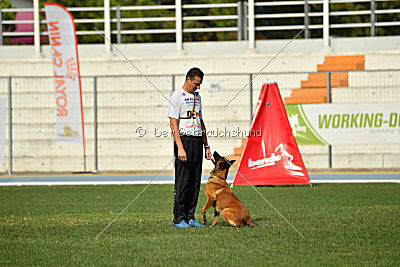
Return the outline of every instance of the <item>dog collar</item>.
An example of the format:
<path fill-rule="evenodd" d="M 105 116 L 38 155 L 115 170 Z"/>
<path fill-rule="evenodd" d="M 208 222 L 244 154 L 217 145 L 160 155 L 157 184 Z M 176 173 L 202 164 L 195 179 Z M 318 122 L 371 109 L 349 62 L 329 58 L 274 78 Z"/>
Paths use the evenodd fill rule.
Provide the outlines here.
<path fill-rule="evenodd" d="M 226 181 L 226 179 L 221 178 L 217 176 L 211 175 L 210 178 L 214 177 L 220 179 L 224 181 Z"/>

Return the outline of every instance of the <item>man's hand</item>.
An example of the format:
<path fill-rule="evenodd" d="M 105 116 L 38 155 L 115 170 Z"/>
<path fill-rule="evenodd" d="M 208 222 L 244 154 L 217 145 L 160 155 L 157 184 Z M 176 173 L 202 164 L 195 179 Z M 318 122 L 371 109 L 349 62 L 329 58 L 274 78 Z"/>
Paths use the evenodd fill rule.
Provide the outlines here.
<path fill-rule="evenodd" d="M 210 160 L 212 156 L 210 149 L 211 148 L 206 148 L 205 151 L 205 158 L 208 160 Z"/>
<path fill-rule="evenodd" d="M 185 151 L 183 147 L 182 148 L 178 148 L 178 156 L 179 160 L 184 161 L 184 162 L 187 161 L 187 156 Z"/>

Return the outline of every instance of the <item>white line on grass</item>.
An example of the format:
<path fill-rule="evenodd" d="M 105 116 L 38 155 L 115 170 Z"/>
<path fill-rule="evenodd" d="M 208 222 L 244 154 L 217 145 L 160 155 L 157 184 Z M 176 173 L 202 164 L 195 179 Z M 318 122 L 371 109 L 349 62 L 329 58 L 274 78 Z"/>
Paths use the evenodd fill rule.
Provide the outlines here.
<path fill-rule="evenodd" d="M 28 181 L 20 182 L 0 182 L 0 186 L 51 186 L 74 185 L 143 185 L 149 182 L 145 180 L 137 180 L 125 181 L 127 180 L 119 181 L 104 181 L 98 180 L 96 181 L 73 181 L 43 182 L 26 182 Z M 400 183 L 400 179 L 310 179 L 311 184 L 322 183 Z M 170 180 L 156 181 L 152 183 L 161 185 L 168 184 L 174 184 L 174 180 L 172 179 Z M 201 183 L 206 184 L 208 180 L 202 180 Z M 227 180 L 227 183 L 232 183 L 234 180 Z"/>
<path fill-rule="evenodd" d="M 135 201 L 149 186 L 153 183 L 153 181 L 157 179 L 162 173 L 171 163 L 171 162 L 175 160 L 175 156 L 162 170 L 157 176 L 155 176 L 151 182 L 147 184 L 147 186 L 131 201 L 116 217 L 100 232 L 95 238 L 95 239 L 99 239 L 98 238 L 108 227 L 112 225 L 117 218 Z"/>

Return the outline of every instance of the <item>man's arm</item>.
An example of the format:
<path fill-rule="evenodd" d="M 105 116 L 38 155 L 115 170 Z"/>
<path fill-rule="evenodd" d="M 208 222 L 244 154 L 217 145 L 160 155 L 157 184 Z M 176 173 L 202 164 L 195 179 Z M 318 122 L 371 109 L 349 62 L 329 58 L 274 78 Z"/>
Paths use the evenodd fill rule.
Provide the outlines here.
<path fill-rule="evenodd" d="M 176 145 L 177 143 L 178 151 L 178 158 L 182 161 L 187 161 L 187 158 L 185 150 L 184 150 L 182 142 L 179 134 L 178 119 L 177 119 L 170 117 L 170 126 Z"/>
<path fill-rule="evenodd" d="M 205 125 L 202 119 L 200 119 L 201 126 L 202 132 L 202 137 L 204 146 L 208 146 L 208 142 L 207 138 L 206 129 Z M 208 160 L 210 160 L 212 156 L 211 153 L 210 148 L 206 148 L 205 151 L 205 158 Z"/>

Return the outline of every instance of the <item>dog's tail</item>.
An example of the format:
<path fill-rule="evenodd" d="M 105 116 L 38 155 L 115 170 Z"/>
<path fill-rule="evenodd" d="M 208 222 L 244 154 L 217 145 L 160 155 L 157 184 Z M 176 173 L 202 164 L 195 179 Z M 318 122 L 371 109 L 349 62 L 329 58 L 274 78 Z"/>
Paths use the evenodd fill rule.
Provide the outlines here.
<path fill-rule="evenodd" d="M 257 225 L 250 219 L 252 218 L 249 218 L 246 223 L 246 225 L 251 226 L 252 227 Z"/>

